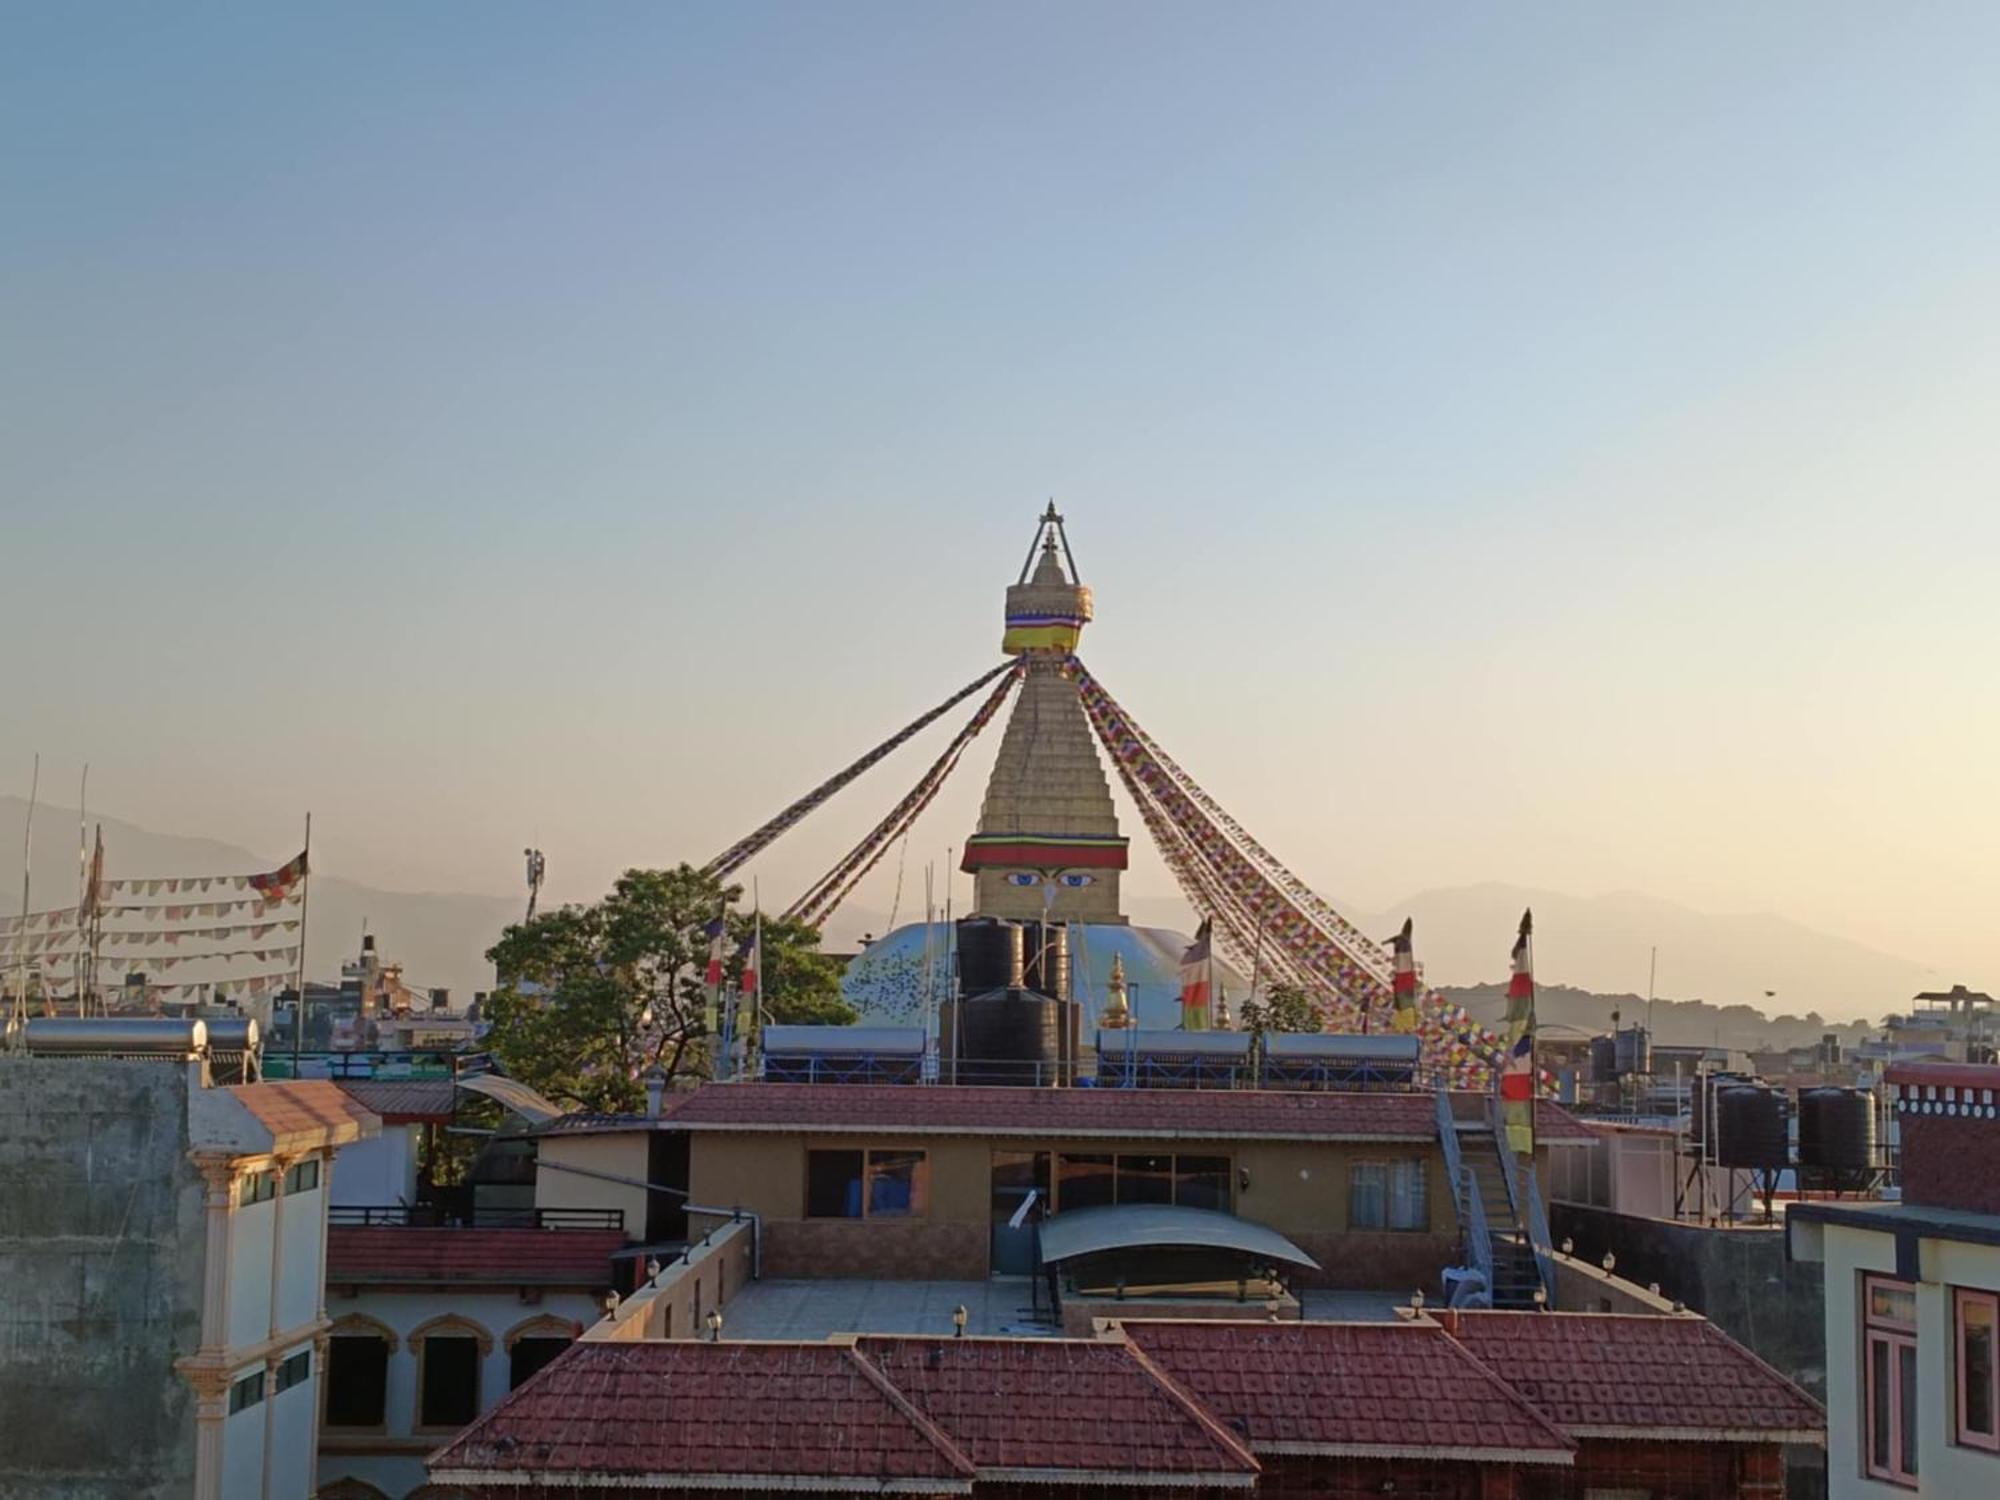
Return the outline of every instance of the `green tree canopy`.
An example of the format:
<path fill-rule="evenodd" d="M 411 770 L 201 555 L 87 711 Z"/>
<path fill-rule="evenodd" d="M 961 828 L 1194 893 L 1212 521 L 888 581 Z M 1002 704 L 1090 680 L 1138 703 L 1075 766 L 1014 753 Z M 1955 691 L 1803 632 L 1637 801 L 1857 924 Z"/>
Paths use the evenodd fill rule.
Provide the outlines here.
<path fill-rule="evenodd" d="M 1242 1010 L 1241 1027 L 1258 1035 L 1267 1032 L 1317 1033 L 1323 1029 L 1322 1018 L 1309 993 L 1299 986 L 1281 982 L 1272 985 L 1260 996 L 1245 1003 Z"/>
<path fill-rule="evenodd" d="M 509 1074 L 561 1101 L 610 1112 L 637 1109 L 644 1101 L 643 1073 L 656 1064 L 671 1078 L 713 1076 L 703 981 L 709 945 L 706 927 L 721 913 L 729 923 L 725 1005 L 736 992 L 756 916 L 736 909 L 743 890 L 683 864 L 670 870 L 628 870 L 597 904 L 564 906 L 506 928 L 486 957 L 495 964 L 499 983 L 488 1008 L 488 1045 Z M 852 1023 L 857 1013 L 841 1000 L 839 965 L 818 949 L 819 933 L 802 923 L 766 917 L 762 923 L 763 991 L 767 1018 L 780 1022 Z"/>

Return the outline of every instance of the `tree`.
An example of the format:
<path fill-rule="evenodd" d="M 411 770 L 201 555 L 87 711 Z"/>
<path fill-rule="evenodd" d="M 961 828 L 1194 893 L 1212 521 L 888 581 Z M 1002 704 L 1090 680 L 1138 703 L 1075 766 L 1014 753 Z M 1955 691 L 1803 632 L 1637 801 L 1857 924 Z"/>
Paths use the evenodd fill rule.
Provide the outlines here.
<path fill-rule="evenodd" d="M 727 918 L 730 941 L 725 1002 L 737 992 L 744 947 L 756 923 L 753 914 L 729 911 L 743 891 L 685 864 L 669 870 L 628 870 L 604 899 L 590 906 L 568 905 L 506 928 L 489 954 L 500 981 L 488 1007 L 489 1047 L 509 1073 L 552 1097 L 600 1111 L 633 1111 L 644 1102 L 643 1074 L 656 1064 L 669 1076 L 712 1076 L 703 982 L 709 944 L 706 928 L 720 913 Z M 841 1001 L 839 965 L 818 951 L 818 933 L 800 922 L 764 919 L 764 1006 L 773 1019 L 852 1022 L 856 1013 Z"/>
<path fill-rule="evenodd" d="M 1309 992 L 1299 986 L 1281 982 L 1272 985 L 1258 998 L 1246 1001 L 1242 1010 L 1242 1028 L 1256 1034 L 1268 1032 L 1317 1033 L 1323 1029 L 1322 1018 Z"/>

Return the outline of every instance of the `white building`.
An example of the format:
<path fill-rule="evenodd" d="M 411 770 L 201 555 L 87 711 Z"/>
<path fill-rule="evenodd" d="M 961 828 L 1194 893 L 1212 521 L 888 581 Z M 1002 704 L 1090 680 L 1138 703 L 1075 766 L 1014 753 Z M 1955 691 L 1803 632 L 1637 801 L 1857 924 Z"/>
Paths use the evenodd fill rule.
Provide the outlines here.
<path fill-rule="evenodd" d="M 1880 1500 L 1913 1493 L 1948 1500 L 2000 1495 L 2000 1067 L 1942 1063 L 1892 1065 L 1886 1076 L 1903 1136 L 1903 1197 L 1898 1203 L 1825 1201 L 1793 1205 L 1787 1218 L 1792 1256 L 1824 1264 L 1828 1427 L 1828 1493 L 1835 1500 Z"/>
<path fill-rule="evenodd" d="M 0 1173 L 15 1201 L 1 1225 L 0 1402 L 8 1438 L 0 1447 L 0 1494 L 304 1500 L 313 1493 L 320 1374 L 330 1324 L 321 1297 L 332 1151 L 375 1131 L 376 1118 L 330 1082 L 213 1085 L 201 1021 L 31 1021 L 26 1048 L 0 1058 Z"/>

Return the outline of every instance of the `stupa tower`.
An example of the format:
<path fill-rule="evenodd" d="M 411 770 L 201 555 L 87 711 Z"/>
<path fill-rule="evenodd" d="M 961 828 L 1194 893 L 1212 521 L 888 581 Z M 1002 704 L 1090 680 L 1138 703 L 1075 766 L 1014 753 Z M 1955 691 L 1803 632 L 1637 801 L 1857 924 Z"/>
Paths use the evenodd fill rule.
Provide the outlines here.
<path fill-rule="evenodd" d="M 1004 653 L 1026 657 L 1024 678 L 1000 745 L 975 834 L 967 841 L 961 868 L 976 875 L 976 911 L 992 917 L 1124 924 L 1118 881 L 1127 864 L 1128 840 L 1120 835 L 1109 787 L 1075 683 L 1063 669 L 1093 611 L 1090 590 L 1079 582 L 1061 518 L 1052 502 L 1040 521 L 1019 581 L 1007 590 Z"/>

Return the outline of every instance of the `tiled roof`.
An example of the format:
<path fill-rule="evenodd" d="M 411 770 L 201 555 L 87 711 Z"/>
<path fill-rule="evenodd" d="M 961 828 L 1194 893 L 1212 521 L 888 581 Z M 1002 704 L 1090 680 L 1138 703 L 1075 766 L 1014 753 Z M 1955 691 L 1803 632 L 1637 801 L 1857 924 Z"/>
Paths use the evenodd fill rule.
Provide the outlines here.
<path fill-rule="evenodd" d="M 1247 1449 L 1212 1417 L 1120 1343 L 1068 1340 L 982 1338 L 862 1337 L 857 1350 L 975 1463 L 982 1480 L 1027 1477 L 1085 1482 L 1091 1474 L 1117 1474 L 1125 1484 L 1142 1475 L 1157 1485 L 1248 1483 L 1259 1467 Z"/>
<path fill-rule="evenodd" d="M 270 1151 L 282 1153 L 348 1143 L 374 1131 L 373 1113 L 329 1080 L 290 1080 L 228 1086 L 227 1090 L 271 1135 Z"/>
<path fill-rule="evenodd" d="M 1433 1097 L 1423 1093 L 1052 1089 L 962 1086 L 837 1085 L 745 1083 L 705 1085 L 672 1101 L 665 1113 L 674 1127 L 695 1130 L 737 1130 L 1059 1136 L 1298 1139 L 1433 1140 L 1437 1137 Z"/>
<path fill-rule="evenodd" d="M 569 1475 L 666 1480 L 681 1488 L 785 1488 L 842 1489 L 940 1495 L 970 1491 L 971 1462 L 850 1349 L 831 1345 L 590 1341 L 577 1343 L 430 1459 L 431 1478 L 439 1483 L 478 1485 L 501 1474 L 530 1473 L 547 1483 Z"/>
<path fill-rule="evenodd" d="M 1537 1100 L 1535 1126 L 1537 1140 L 1544 1143 L 1591 1143 L 1601 1139 L 1597 1131 L 1557 1102 L 1550 1100 Z"/>
<path fill-rule="evenodd" d="M 1573 1436 L 1695 1439 L 1713 1441 L 1822 1441 L 1825 1411 L 1802 1390 L 1703 1319 L 1697 1317 L 1534 1312 L 1478 1311 L 1456 1313 L 1454 1336 L 1489 1369 Z M 1453 1314 L 1440 1319 L 1452 1328 Z"/>
<path fill-rule="evenodd" d="M 426 1227 L 332 1225 L 328 1227 L 326 1280 L 330 1283 L 476 1283 L 510 1285 L 532 1284 L 595 1287 L 611 1285 L 611 1256 L 626 1245 L 620 1230 L 559 1230 L 530 1228 Z"/>
<path fill-rule="evenodd" d="M 1122 1326 L 1133 1346 L 1259 1453 L 1364 1456 L 1417 1456 L 1476 1461 L 1570 1463 L 1573 1445 L 1554 1425 L 1431 1323 L 1256 1323 L 1131 1321 Z"/>
<path fill-rule="evenodd" d="M 437 1123 L 449 1122 L 454 1116 L 455 1086 L 451 1079 L 425 1079 L 421 1080 L 356 1080 L 339 1082 L 337 1086 L 381 1118 L 384 1124 Z"/>

